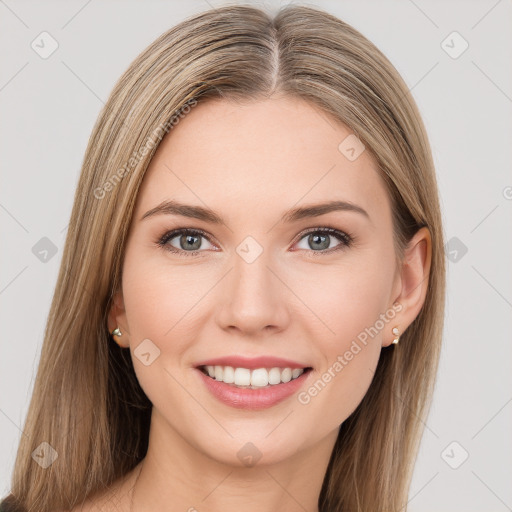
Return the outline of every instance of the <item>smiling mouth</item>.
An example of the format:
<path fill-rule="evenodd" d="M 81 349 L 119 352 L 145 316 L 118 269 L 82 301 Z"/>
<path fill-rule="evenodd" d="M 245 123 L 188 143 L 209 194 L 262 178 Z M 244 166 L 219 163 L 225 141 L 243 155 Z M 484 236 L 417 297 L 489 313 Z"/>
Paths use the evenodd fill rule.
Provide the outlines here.
<path fill-rule="evenodd" d="M 303 374 L 312 370 L 312 367 L 300 368 L 279 367 L 250 369 L 241 367 L 204 365 L 197 368 L 203 373 L 214 380 L 225 383 L 237 388 L 260 389 L 286 383 L 296 379 Z"/>

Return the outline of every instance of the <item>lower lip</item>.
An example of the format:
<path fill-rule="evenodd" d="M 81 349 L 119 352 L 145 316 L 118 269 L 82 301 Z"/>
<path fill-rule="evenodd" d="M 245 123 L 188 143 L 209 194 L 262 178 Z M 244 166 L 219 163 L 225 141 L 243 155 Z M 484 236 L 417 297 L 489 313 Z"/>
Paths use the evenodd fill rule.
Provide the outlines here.
<path fill-rule="evenodd" d="M 264 409 L 273 406 L 289 397 L 296 392 L 304 383 L 309 376 L 311 370 L 305 371 L 298 377 L 288 382 L 256 389 L 244 388 L 239 388 L 214 379 L 206 375 L 201 370 L 196 368 L 207 388 L 216 398 L 225 404 L 235 408 L 255 410 Z"/>

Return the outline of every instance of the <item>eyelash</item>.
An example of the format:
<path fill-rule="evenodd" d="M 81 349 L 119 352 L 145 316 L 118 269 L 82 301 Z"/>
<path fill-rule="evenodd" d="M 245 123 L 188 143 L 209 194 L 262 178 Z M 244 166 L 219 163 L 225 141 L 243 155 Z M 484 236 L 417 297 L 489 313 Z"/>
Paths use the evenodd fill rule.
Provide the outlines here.
<path fill-rule="evenodd" d="M 202 250 L 186 251 L 173 247 L 167 243 L 178 235 L 187 234 L 203 236 L 209 243 L 212 243 L 207 234 L 203 230 L 192 228 L 181 228 L 167 232 L 160 238 L 156 242 L 158 247 L 184 257 L 195 256 L 204 251 Z M 334 248 L 318 251 L 310 250 L 306 250 L 307 252 L 320 255 L 333 254 L 331 253 L 351 247 L 355 239 L 352 235 L 330 227 L 324 227 L 322 228 L 313 228 L 302 233 L 298 239 L 297 243 L 301 241 L 306 235 L 313 233 L 325 233 L 338 239 L 341 243 Z"/>

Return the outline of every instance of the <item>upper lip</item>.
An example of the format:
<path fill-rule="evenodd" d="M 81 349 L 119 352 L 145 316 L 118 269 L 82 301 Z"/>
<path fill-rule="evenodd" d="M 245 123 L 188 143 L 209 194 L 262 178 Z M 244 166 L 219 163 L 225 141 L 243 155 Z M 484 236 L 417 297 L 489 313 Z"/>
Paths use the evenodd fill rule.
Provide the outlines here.
<path fill-rule="evenodd" d="M 202 361 L 196 364 L 195 367 L 208 366 L 230 366 L 236 368 L 258 369 L 259 368 L 271 368 L 275 367 L 284 368 L 309 368 L 310 366 L 291 360 L 277 357 L 265 355 L 251 358 L 240 356 L 230 356 L 220 357 Z"/>

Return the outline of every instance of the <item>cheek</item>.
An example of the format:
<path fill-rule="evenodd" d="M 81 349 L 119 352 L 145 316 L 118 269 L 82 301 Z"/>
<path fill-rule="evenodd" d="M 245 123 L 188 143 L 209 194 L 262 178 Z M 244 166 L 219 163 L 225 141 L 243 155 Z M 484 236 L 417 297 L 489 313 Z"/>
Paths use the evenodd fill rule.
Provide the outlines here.
<path fill-rule="evenodd" d="M 197 322 L 196 308 L 194 306 L 207 290 L 203 290 L 205 284 L 191 280 L 191 272 L 168 266 L 154 258 L 144 256 L 140 250 L 138 254 L 128 252 L 123 271 L 123 294 L 130 339 L 130 347 L 135 373 L 142 388 L 157 410 L 190 410 L 190 397 L 181 386 L 183 355 L 195 337 L 192 330 Z M 150 355 L 144 360 L 143 354 Z M 192 419 L 195 412 L 201 411 L 191 411 Z"/>
<path fill-rule="evenodd" d="M 180 335 L 194 322 L 197 304 L 212 285 L 195 276 L 193 270 L 164 264 L 162 257 L 158 258 L 139 258 L 134 255 L 131 259 L 127 259 L 123 273 L 123 288 L 125 305 L 130 334 L 134 342 L 147 338 L 152 339 L 161 348 L 167 350 L 171 344 L 173 353 L 179 353 L 181 349 L 181 340 L 186 340 L 186 336 Z"/>
<path fill-rule="evenodd" d="M 195 266 L 181 266 L 168 264 L 162 255 L 144 254 L 142 250 L 127 253 L 123 275 L 123 293 L 130 338 L 130 348 L 135 372 L 142 388 L 154 404 L 167 404 L 171 401 L 175 401 L 175 407 L 186 407 L 190 397 L 182 391 L 173 376 L 181 380 L 180 376 L 188 369 L 184 364 L 188 351 L 199 337 L 208 293 L 215 284 L 215 275 L 211 272 L 200 272 Z M 142 354 L 149 353 L 150 364 L 146 365 Z"/>
<path fill-rule="evenodd" d="M 372 264 L 370 259 L 358 258 L 357 263 L 351 260 L 336 268 L 323 268 L 315 271 L 315 277 L 307 279 L 296 277 L 294 281 L 300 285 L 296 288 L 297 295 L 301 297 L 322 325 L 314 339 L 321 340 L 320 352 L 332 361 L 333 355 L 348 349 L 352 340 L 358 337 L 363 341 L 366 330 L 371 328 L 385 311 L 388 306 L 391 278 L 386 266 L 382 263 Z M 367 337 L 377 342 L 381 340 L 382 322 L 378 322 L 379 332 Z M 313 318 L 310 314 L 306 318 Z"/>
<path fill-rule="evenodd" d="M 384 263 L 352 266 L 349 272 L 348 267 L 330 274 L 328 293 L 319 286 L 315 288 L 308 286 L 307 293 L 319 316 L 329 329 L 324 328 L 322 335 L 317 337 L 316 349 L 319 353 L 321 364 L 310 387 L 297 400 L 308 410 L 311 418 L 317 418 L 320 414 L 327 425 L 334 426 L 343 422 L 355 409 L 364 397 L 371 383 L 380 355 L 384 330 L 393 322 L 394 310 L 388 311 L 388 303 L 390 279 Z M 322 285 L 322 279 L 316 283 Z"/>

